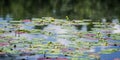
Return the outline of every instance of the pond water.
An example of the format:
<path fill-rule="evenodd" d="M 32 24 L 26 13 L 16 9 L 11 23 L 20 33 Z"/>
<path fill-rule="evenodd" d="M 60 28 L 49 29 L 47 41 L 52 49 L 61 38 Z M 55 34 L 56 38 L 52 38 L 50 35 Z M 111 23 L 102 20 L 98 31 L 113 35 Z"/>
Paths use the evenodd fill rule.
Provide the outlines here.
<path fill-rule="evenodd" d="M 3 46 L 5 47 L 1 46 L 1 50 L 5 49 L 7 50 L 0 52 L 6 52 L 7 55 L 8 51 L 11 55 L 16 55 L 12 57 L 4 56 L 8 58 L 0 57 L 0 59 L 9 60 L 13 58 L 13 60 L 18 60 L 22 59 L 31 60 L 36 60 L 39 58 L 43 58 L 48 57 L 52 59 L 50 60 L 58 60 L 55 58 L 67 58 L 69 60 L 89 60 L 113 60 L 118 59 L 120 60 L 120 42 L 119 37 L 119 33 L 118 31 L 118 34 L 114 34 L 117 32 L 115 32 L 116 30 L 113 30 L 112 33 L 106 32 L 108 33 L 103 33 L 103 31 L 102 30 L 94 31 L 88 31 L 87 28 L 88 28 L 87 25 L 82 25 L 81 29 L 76 29 L 78 28 L 73 25 L 70 24 L 66 25 L 65 26 L 63 22 L 70 22 L 71 21 L 61 20 L 62 22 L 58 22 L 63 24 L 64 25 L 58 24 L 49 24 L 45 27 L 42 29 L 36 29 L 34 28 L 36 24 L 38 24 L 40 23 L 36 23 L 34 20 L 27 22 L 23 22 L 25 23 L 17 24 L 21 27 L 16 27 L 12 25 L 14 24 L 9 23 L 11 20 L 9 22 L 0 18 L 0 27 L 1 31 L 6 31 L 4 33 L 2 32 L 0 35 L 1 41 L 4 40 L 5 40 L 5 43 L 8 43 L 8 40 L 9 41 L 9 45 Z M 17 34 L 16 31 L 19 30 L 26 30 L 31 32 L 29 33 L 25 33 Z M 112 28 L 116 28 L 119 32 L 120 31 L 120 29 L 118 28 L 120 25 L 118 24 L 115 21 L 112 23 L 117 24 Z M 24 56 L 20 56 L 21 53 L 34 53 L 36 54 L 32 55 L 27 54 Z M 112 36 L 109 37 L 108 34 L 115 36 L 115 37 L 117 40 L 114 40 Z M 58 21 L 58 20 L 59 19 L 55 19 L 56 22 L 52 22 L 55 23 Z M 8 50 L 11 48 L 14 50 L 12 51 Z M 106 26 L 106 28 L 105 32 L 108 31 Z M 107 23 L 105 20 L 103 22 Z M 1 45 L 3 43 L 1 42 L 0 42 Z M 103 28 L 99 28 L 97 29 L 101 29 Z M 19 53 L 17 52 L 15 51 L 19 51 Z M 16 45 L 16 47 L 13 46 Z M 13 28 L 12 30 L 10 29 Z M 8 39 L 13 39 L 11 40 Z M 13 52 L 15 53 L 10 53 Z M 86 23 L 85 21 L 84 23 Z M 40 26 L 42 25 L 38 25 Z M 95 28 L 94 26 L 93 28 Z M 43 60 L 45 60 L 44 58 Z M 9 32 L 10 31 L 12 32 Z M 91 36 L 92 35 L 94 36 Z M 67 52 L 64 52 L 65 51 Z"/>

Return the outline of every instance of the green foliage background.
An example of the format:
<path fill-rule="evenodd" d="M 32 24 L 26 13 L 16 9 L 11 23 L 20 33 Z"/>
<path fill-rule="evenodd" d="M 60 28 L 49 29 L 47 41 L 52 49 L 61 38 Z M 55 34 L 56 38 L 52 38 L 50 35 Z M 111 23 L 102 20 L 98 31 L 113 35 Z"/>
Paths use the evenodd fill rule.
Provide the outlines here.
<path fill-rule="evenodd" d="M 0 16 L 1 16 L 5 17 L 4 16 L 9 13 L 11 15 L 15 18 L 28 18 L 35 17 L 50 16 L 58 18 L 65 18 L 65 16 L 69 16 L 72 19 L 86 19 L 88 18 L 97 20 L 96 19 L 106 18 L 110 20 L 110 19 L 115 18 L 120 18 L 120 0 L 0 0 Z"/>

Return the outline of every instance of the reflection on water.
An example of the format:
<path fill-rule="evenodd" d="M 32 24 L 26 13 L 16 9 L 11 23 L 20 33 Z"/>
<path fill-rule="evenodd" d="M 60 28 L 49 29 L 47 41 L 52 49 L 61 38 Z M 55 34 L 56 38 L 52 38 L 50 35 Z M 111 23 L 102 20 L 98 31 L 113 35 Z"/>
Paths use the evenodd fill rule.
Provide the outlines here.
<path fill-rule="evenodd" d="M 49 25 L 43 29 L 43 30 L 51 32 L 57 34 L 63 34 L 67 33 L 67 30 L 63 29 L 62 28 L 61 26 L 51 25 L 52 24 Z"/>
<path fill-rule="evenodd" d="M 105 24 L 106 23 L 106 19 L 104 19 L 106 18 L 102 19 L 102 23 Z"/>
<path fill-rule="evenodd" d="M 87 31 L 87 25 L 83 25 L 81 29 L 81 31 Z"/>
<path fill-rule="evenodd" d="M 119 20 L 117 19 L 113 19 L 112 22 L 114 25 L 113 29 L 114 28 L 116 29 L 112 31 L 114 32 L 112 33 L 120 33 L 120 27 Z"/>
<path fill-rule="evenodd" d="M 66 37 L 67 39 L 67 36 L 70 37 L 73 35 L 70 33 L 75 32 L 77 32 L 76 28 L 73 26 L 69 26 L 65 27 L 63 24 L 63 26 L 57 25 L 50 25 L 52 24 L 49 25 L 43 29 L 44 31 L 51 32 L 55 34 L 54 37 L 56 37 L 57 42 L 58 42 L 66 46 L 67 46 L 72 43 L 68 40 L 64 38 L 61 37 Z M 66 34 L 67 34 L 67 35 L 66 36 Z"/>

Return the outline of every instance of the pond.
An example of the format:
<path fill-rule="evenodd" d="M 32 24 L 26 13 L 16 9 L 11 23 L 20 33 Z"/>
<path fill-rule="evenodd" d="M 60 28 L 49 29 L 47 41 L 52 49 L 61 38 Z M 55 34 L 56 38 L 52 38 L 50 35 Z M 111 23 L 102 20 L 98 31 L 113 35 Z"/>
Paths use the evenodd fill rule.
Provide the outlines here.
<path fill-rule="evenodd" d="M 93 25 L 97 25 L 92 27 L 87 27 L 89 26 L 89 22 L 86 22 L 86 20 L 82 20 L 82 22 L 79 20 L 69 21 L 65 19 L 57 19 L 50 17 L 44 17 L 44 19 L 42 18 L 38 18 L 30 20 L 28 19 L 23 20 L 19 21 L 15 21 L 11 20 L 8 21 L 1 18 L 0 21 L 0 59 L 5 60 L 19 60 L 23 59 L 28 60 L 116 60 L 116 59 L 120 60 L 120 39 L 119 41 L 120 32 L 115 33 L 117 32 L 114 31 L 120 31 L 119 26 L 120 26 L 118 22 L 111 22 L 111 24 L 108 24 L 107 22 L 103 21 L 106 24 L 102 24 L 102 22 L 96 23 L 98 22 L 93 22 Z M 95 28 L 92 30 L 88 30 L 88 28 Z M 41 28 L 36 28 L 36 26 L 39 27 L 43 27 Z M 78 25 L 81 27 L 76 27 L 76 25 Z M 89 21 L 91 21 L 90 19 Z"/>

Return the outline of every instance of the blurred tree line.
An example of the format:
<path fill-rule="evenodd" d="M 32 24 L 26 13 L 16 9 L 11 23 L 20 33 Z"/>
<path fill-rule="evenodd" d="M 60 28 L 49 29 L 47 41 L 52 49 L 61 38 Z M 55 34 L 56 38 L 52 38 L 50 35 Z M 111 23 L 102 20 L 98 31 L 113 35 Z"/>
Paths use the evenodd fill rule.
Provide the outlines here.
<path fill-rule="evenodd" d="M 69 16 L 69 18 L 74 19 L 99 19 L 104 18 L 108 19 L 115 18 L 120 18 L 120 0 L 0 0 L 0 16 L 6 16 L 4 15 L 9 14 L 16 18 L 27 18 L 36 17 L 49 16 L 59 18 L 65 18 L 65 16 Z"/>

